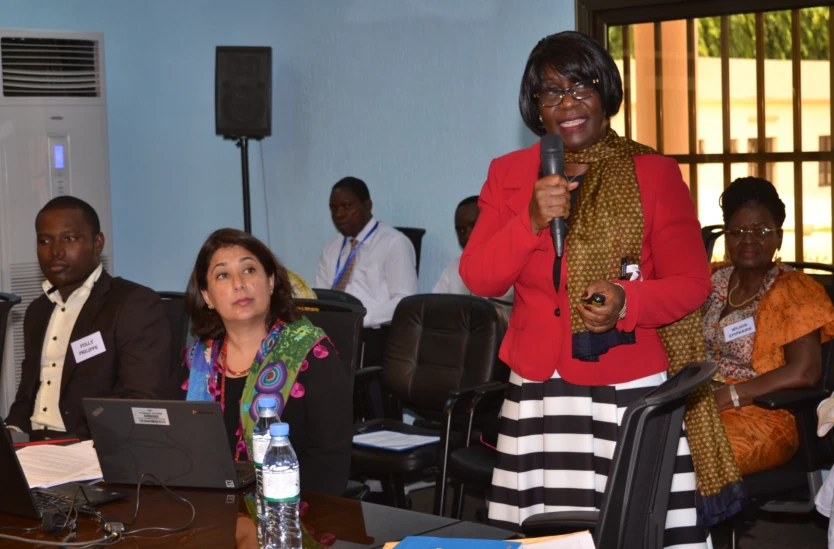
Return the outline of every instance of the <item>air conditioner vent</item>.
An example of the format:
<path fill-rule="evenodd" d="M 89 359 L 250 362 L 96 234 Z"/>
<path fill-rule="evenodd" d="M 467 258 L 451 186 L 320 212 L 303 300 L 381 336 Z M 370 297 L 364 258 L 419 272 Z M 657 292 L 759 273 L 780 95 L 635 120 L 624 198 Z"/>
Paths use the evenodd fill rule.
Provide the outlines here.
<path fill-rule="evenodd" d="M 99 42 L 90 40 L 20 37 L 3 37 L 0 41 L 0 58 L 2 65 L 3 95 L 7 97 L 97 97 L 101 95 Z"/>

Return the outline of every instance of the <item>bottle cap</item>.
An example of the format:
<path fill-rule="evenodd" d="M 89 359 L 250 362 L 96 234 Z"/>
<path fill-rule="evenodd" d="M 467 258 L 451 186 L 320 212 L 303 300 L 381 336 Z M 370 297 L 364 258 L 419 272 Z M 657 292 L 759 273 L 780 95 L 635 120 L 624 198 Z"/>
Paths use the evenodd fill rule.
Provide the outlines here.
<path fill-rule="evenodd" d="M 289 424 L 280 422 L 278 423 L 273 423 L 270 427 L 270 437 L 277 437 L 288 436 L 289 432 Z"/>
<path fill-rule="evenodd" d="M 259 409 L 273 408 L 277 408 L 277 399 L 272 396 L 263 396 L 257 401 L 257 405 Z"/>

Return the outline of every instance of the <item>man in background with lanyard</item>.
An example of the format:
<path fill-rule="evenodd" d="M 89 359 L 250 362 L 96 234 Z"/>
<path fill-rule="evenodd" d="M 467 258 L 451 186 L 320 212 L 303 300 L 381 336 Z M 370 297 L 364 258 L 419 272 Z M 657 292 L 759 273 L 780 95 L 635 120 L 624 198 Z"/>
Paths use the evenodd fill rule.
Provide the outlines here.
<path fill-rule="evenodd" d="M 334 184 L 330 198 L 330 209 L 333 222 L 340 235 L 333 238 L 324 248 L 318 265 L 315 287 L 344 291 L 358 298 L 367 310 L 364 320 L 364 327 L 375 328 L 391 321 L 396 306 L 403 297 L 417 293 L 416 256 L 410 240 L 401 232 L 375 219 L 372 214 L 372 203 L 367 186 L 363 181 L 354 177 L 346 177 Z"/>

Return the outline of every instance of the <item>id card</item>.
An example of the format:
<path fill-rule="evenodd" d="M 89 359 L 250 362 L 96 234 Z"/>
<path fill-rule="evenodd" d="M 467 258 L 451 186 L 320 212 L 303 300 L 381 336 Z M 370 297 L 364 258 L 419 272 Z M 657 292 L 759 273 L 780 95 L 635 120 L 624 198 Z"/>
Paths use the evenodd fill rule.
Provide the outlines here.
<path fill-rule="evenodd" d="M 103 353 L 106 351 L 100 331 L 98 331 L 88 336 L 70 343 L 73 351 L 76 363 L 79 364 L 88 359 Z"/>
<path fill-rule="evenodd" d="M 730 342 L 745 336 L 755 333 L 756 330 L 754 321 L 752 317 L 749 317 L 741 321 L 729 325 L 723 328 L 725 342 Z"/>

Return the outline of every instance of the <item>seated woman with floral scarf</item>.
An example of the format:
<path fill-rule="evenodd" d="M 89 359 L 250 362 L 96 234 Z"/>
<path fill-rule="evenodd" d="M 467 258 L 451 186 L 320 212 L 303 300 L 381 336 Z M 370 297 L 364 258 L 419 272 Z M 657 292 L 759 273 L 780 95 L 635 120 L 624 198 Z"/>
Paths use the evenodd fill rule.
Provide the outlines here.
<path fill-rule="evenodd" d="M 234 229 L 221 229 L 210 235 L 198 254 L 186 293 L 186 306 L 192 321 L 192 331 L 197 338 L 188 354 L 189 378 L 183 388 L 187 390 L 187 400 L 221 402 L 231 450 L 237 460 L 247 460 L 251 454 L 252 429 L 257 419 L 257 402 L 264 396 L 276 397 L 280 419 L 290 425 L 290 439 L 300 462 L 301 489 L 340 496 L 346 487 L 350 464 L 352 432 L 352 398 L 349 372 L 324 332 L 300 314 L 294 305 L 292 286 L 286 270 L 263 243 L 250 235 Z"/>

